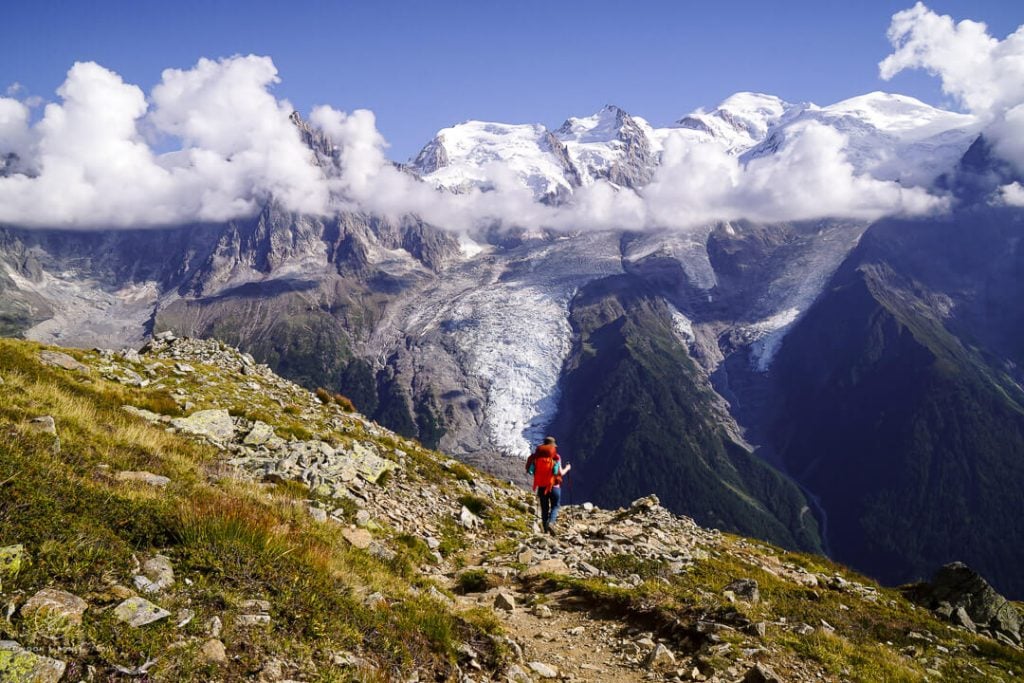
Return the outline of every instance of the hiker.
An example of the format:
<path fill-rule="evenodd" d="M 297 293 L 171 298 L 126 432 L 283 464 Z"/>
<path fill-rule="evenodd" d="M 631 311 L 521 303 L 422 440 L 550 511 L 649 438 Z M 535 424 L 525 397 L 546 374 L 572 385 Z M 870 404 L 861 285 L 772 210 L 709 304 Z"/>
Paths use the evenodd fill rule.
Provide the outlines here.
<path fill-rule="evenodd" d="M 537 492 L 540 504 L 540 515 L 544 532 L 552 535 L 556 534 L 554 528 L 560 503 L 560 491 L 563 475 L 568 473 L 570 466 L 562 466 L 561 459 L 558 453 L 554 437 L 547 436 L 526 461 L 526 472 L 533 475 L 533 490 Z"/>

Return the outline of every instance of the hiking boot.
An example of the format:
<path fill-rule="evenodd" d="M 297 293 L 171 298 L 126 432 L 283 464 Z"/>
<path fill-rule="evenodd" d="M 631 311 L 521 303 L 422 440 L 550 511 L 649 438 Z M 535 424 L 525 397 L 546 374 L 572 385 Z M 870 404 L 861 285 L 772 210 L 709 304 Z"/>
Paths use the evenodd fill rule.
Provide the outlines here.
<path fill-rule="evenodd" d="M 546 533 L 547 533 L 552 536 L 557 536 L 557 531 L 555 525 L 546 525 Z"/>

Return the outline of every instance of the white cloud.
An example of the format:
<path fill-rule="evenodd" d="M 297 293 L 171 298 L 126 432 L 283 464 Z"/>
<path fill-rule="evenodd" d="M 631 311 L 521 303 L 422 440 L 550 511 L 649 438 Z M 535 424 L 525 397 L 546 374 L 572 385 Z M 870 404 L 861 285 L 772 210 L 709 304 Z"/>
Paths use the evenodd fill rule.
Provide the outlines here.
<path fill-rule="evenodd" d="M 894 14 L 888 34 L 895 51 L 879 64 L 881 78 L 889 79 L 906 69 L 923 69 L 939 78 L 944 92 L 954 97 L 968 110 L 989 122 L 986 134 L 993 141 L 996 152 L 1024 170 L 1024 45 L 1024 25 L 1001 41 L 990 35 L 986 24 L 967 20 L 956 22 L 949 15 L 938 15 L 919 1 L 913 8 Z"/>
<path fill-rule="evenodd" d="M 895 213 L 918 214 L 945 208 L 945 202 L 920 188 L 905 188 L 896 183 L 857 174 L 844 155 L 845 137 L 836 130 L 814 121 L 791 130 L 786 142 L 775 154 L 754 159 L 744 166 L 738 159 L 717 146 L 699 143 L 681 136 L 671 137 L 666 142 L 662 165 L 652 183 L 642 193 L 655 224 L 670 227 L 685 227 L 714 220 L 745 218 L 764 221 L 801 220 L 827 216 L 872 219 Z"/>
<path fill-rule="evenodd" d="M 7 99 L 0 100 L 0 148 L 28 154 L 25 163 L 33 172 L 0 178 L 0 222 L 31 226 L 92 227 L 127 227 L 224 220 L 251 213 L 268 197 L 275 196 L 292 210 L 311 212 L 327 211 L 328 186 L 288 118 L 291 110 L 287 103 L 279 102 L 266 90 L 277 78 L 270 59 L 249 56 L 218 61 L 202 60 L 191 70 L 167 70 L 153 93 L 152 112 L 142 91 L 96 63 L 75 63 L 57 94 L 61 102 L 46 105 L 41 120 L 28 130 L 26 106 Z M 143 123 L 180 140 L 180 149 L 158 156 L 140 133 Z"/>
<path fill-rule="evenodd" d="M 1024 207 L 1024 188 L 1019 181 L 1000 187 L 1000 198 L 1003 203 L 1010 206 L 1019 206 Z"/>

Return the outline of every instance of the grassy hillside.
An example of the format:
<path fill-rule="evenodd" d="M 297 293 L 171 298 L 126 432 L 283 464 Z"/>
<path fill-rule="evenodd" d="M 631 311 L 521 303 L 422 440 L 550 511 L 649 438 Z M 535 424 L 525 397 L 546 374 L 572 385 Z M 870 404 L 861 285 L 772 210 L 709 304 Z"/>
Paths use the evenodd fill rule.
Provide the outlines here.
<path fill-rule="evenodd" d="M 215 341 L 156 345 L 143 355 L 72 351 L 48 358 L 71 368 L 43 364 L 48 349 L 32 343 L 0 339 L 0 641 L 17 641 L 0 647 L 0 680 L 47 681 L 44 656 L 67 664 L 62 680 L 155 681 L 538 680 L 550 670 L 564 679 L 602 681 L 679 680 L 737 680 L 758 666 L 787 681 L 1011 680 L 1024 670 L 1021 650 L 949 625 L 890 590 L 820 559 L 700 527 L 646 499 L 617 512 L 576 506 L 565 512 L 558 540 L 533 534 L 530 496 L 402 439 L 353 413 L 328 391 L 313 395 Z M 122 622 L 124 603 L 142 597 L 169 613 L 151 624 L 135 627 Z M 66 591 L 81 600 L 78 609 L 39 608 L 42 589 Z M 729 586 L 736 579 L 754 579 L 761 588 L 757 601 Z M 156 584 L 161 562 L 173 567 L 173 582 Z M 229 409 L 231 419 L 217 423 L 211 409 Z"/>

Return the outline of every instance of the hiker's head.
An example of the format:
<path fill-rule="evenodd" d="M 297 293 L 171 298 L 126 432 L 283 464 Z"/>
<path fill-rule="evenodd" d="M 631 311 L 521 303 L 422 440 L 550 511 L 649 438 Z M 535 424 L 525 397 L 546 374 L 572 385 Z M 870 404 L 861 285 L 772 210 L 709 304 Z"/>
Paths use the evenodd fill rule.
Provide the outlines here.
<path fill-rule="evenodd" d="M 552 445 L 556 444 L 556 442 L 555 438 L 551 436 L 548 436 L 544 438 L 543 443 Z"/>

